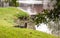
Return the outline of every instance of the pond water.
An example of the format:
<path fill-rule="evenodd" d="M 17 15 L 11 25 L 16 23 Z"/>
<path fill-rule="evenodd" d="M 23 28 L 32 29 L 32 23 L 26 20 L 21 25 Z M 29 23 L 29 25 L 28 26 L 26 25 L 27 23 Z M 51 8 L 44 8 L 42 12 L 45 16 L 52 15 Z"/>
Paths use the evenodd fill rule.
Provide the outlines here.
<path fill-rule="evenodd" d="M 39 27 L 36 26 L 38 25 L 35 26 L 36 30 L 44 32 L 51 34 L 51 31 L 46 24 L 43 23 L 39 25 Z"/>

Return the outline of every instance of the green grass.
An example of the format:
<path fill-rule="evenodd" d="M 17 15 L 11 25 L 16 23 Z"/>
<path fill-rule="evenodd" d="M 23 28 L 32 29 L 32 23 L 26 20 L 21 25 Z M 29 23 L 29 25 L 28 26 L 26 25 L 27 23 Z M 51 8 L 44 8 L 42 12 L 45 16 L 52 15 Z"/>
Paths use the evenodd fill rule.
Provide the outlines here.
<path fill-rule="evenodd" d="M 11 27 L 7 27 L 1 26 L 0 29 L 0 38 L 58 38 L 54 36 L 46 33 L 33 30 L 25 29 L 17 28 Z"/>
<path fill-rule="evenodd" d="M 18 8 L 12 7 L 9 7 L 5 8 L 0 8 L 0 21 L 2 20 L 3 21 L 9 23 L 14 24 L 14 20 L 17 19 L 18 16 L 22 17 L 23 16 L 28 16 L 28 14 L 27 13 L 17 9 Z M 0 23 L 1 23 L 2 22 L 0 22 Z"/>
<path fill-rule="evenodd" d="M 14 24 L 14 19 L 18 18 L 16 17 L 19 16 L 23 15 L 26 16 L 25 12 L 22 11 L 17 9 L 18 8 L 13 7 L 9 7 L 7 8 L 0 8 L 0 38 L 57 38 L 57 37 L 46 33 L 34 30 L 29 29 L 25 29 L 12 27 Z M 16 15 L 17 15 L 17 16 L 16 16 Z"/>

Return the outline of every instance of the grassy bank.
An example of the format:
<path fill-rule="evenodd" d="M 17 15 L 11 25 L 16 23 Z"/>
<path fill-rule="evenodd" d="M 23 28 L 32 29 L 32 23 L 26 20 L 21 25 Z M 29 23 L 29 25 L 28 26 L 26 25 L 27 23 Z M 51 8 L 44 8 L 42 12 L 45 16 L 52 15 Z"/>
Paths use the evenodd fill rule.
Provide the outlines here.
<path fill-rule="evenodd" d="M 33 30 L 25 29 L 18 28 L 10 27 L 3 27 L 5 26 L 2 27 L 1 25 L 0 30 L 0 38 L 58 38 L 54 36 L 49 34 L 37 31 Z"/>
<path fill-rule="evenodd" d="M 0 8 L 0 38 L 57 38 L 57 37 L 43 32 L 32 30 L 19 28 L 12 27 L 14 24 L 14 19 L 15 19 L 19 16 L 26 16 L 27 14 L 21 10 L 16 9 L 18 8 L 12 7 L 8 7 L 10 8 Z M 17 16 L 16 17 L 16 15 L 17 15 Z"/>
<path fill-rule="evenodd" d="M 14 20 L 18 18 L 20 15 L 20 17 L 27 16 L 29 15 L 27 13 L 22 11 L 23 10 L 18 10 L 17 8 L 13 7 L 7 7 L 5 8 L 0 8 L 0 22 L 1 20 L 0 24 L 3 25 L 7 25 L 6 26 L 8 25 L 9 27 L 11 23 L 11 25 L 14 24 Z M 2 23 L 3 24 L 1 24 L 1 23 Z"/>

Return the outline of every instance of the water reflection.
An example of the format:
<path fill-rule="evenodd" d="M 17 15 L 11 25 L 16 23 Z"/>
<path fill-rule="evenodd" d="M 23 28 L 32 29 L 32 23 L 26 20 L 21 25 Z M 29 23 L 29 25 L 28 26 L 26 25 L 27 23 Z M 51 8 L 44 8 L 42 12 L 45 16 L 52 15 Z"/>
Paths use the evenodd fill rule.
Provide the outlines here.
<path fill-rule="evenodd" d="M 40 27 L 35 26 L 36 30 L 45 32 L 51 34 L 51 31 L 46 24 L 43 23 L 38 26 Z"/>

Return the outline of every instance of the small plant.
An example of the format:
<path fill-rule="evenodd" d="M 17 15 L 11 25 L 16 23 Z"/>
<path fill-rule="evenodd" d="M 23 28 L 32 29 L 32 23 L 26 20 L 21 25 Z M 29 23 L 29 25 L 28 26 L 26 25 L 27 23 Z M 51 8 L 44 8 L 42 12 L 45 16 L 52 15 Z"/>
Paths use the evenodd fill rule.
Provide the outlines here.
<path fill-rule="evenodd" d="M 29 15 L 28 14 L 24 12 L 19 12 L 21 13 L 16 14 L 16 17 L 20 19 L 25 19 L 29 18 Z"/>

